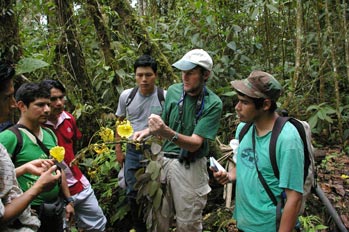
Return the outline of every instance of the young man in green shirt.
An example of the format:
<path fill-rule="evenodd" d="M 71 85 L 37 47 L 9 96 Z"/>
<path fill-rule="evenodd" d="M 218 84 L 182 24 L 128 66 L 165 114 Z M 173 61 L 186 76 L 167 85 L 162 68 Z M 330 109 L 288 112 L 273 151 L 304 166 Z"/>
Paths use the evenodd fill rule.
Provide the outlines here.
<path fill-rule="evenodd" d="M 239 135 L 245 123 L 253 123 L 241 141 L 238 149 L 236 167 L 229 172 L 219 171 L 214 173 L 215 178 L 222 184 L 226 184 L 229 181 L 236 181 L 236 187 L 234 215 L 239 231 L 251 232 L 254 231 L 279 231 L 281 232 L 292 231 L 295 226 L 302 201 L 304 162 L 304 150 L 302 141 L 296 128 L 289 122 L 285 124 L 277 140 L 276 147 L 276 159 L 279 172 L 279 180 L 274 174 L 269 155 L 269 146 L 271 137 L 271 133 L 276 120 L 279 116 L 276 112 L 277 107 L 276 103 L 282 92 L 282 88 L 280 84 L 271 74 L 260 71 L 253 71 L 248 78 L 241 80 L 236 80 L 231 82 L 232 86 L 237 91 L 239 100 L 235 107 L 237 114 L 241 121 L 237 129 L 235 138 L 239 138 Z M 284 198 L 285 201 L 279 226 L 277 226 L 277 209 L 268 195 L 258 175 L 257 167 L 263 177 L 267 185 L 279 202 Z"/>
<path fill-rule="evenodd" d="M 57 145 L 57 140 L 53 132 L 48 129 L 43 129 L 40 124 L 46 121 L 50 111 L 50 93 L 46 86 L 42 86 L 36 83 L 25 83 L 16 91 L 16 97 L 17 105 L 21 113 L 18 123 L 24 127 L 19 128 L 23 141 L 22 148 L 13 160 L 15 167 L 17 167 L 37 159 L 48 159 L 48 156 L 39 145 L 38 138 L 48 150 Z M 31 208 L 37 211 L 41 224 L 39 231 L 55 231 L 59 232 L 63 230 L 63 218 L 62 214 L 48 214 L 51 213 L 43 210 L 43 203 L 54 203 L 59 197 L 60 192 L 65 199 L 70 199 L 70 195 L 65 176 L 64 171 L 62 171 L 61 185 L 57 184 L 50 191 L 41 193 L 31 203 Z M 18 141 L 16 136 L 11 130 L 5 130 L 0 135 L 0 142 L 4 145 L 11 156 L 14 152 Z M 17 178 L 19 185 L 24 192 L 28 191 L 36 182 L 39 177 L 30 173 L 26 173 Z M 66 216 L 68 220 L 74 213 L 73 201 L 66 205 Z"/>

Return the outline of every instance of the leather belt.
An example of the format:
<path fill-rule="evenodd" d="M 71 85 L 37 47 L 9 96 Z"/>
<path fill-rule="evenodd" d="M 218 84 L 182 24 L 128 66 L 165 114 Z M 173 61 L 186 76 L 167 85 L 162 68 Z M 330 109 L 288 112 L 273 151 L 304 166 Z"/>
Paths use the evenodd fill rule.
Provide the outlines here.
<path fill-rule="evenodd" d="M 172 159 L 179 159 L 181 157 L 180 154 L 172 152 L 164 152 L 163 155 L 164 157 Z"/>

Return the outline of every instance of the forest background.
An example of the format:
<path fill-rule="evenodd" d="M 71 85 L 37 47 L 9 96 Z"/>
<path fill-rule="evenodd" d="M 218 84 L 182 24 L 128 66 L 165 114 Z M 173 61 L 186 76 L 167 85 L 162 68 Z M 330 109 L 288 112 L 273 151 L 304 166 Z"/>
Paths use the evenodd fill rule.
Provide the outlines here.
<path fill-rule="evenodd" d="M 349 4 L 344 0 L 279 1 L 263 0 L 191 0 L 140 0 L 132 3 L 127 0 L 34 0 L 28 1 L 0 0 L 0 56 L 16 64 L 16 86 L 27 81 L 37 81 L 50 78 L 60 80 L 67 89 L 68 110 L 74 113 L 85 138 L 80 142 L 77 162 L 89 176 L 109 221 L 109 228 L 120 228 L 129 208 L 125 203 L 123 190 L 118 187 L 117 174 L 120 168 L 116 163 L 112 145 L 102 144 L 99 136 L 102 129 L 108 127 L 115 129 L 114 115 L 121 90 L 134 87 L 133 63 L 138 56 L 148 53 L 155 57 L 159 64 L 158 85 L 166 88 L 173 83 L 180 82 L 180 74 L 170 66 L 192 48 L 202 48 L 209 52 L 215 63 L 208 84 L 222 99 L 224 107 L 218 138 L 223 144 L 228 144 L 233 135 L 237 121 L 234 109 L 237 99 L 229 84 L 232 80 L 246 78 L 251 71 L 257 69 L 266 71 L 274 75 L 283 85 L 285 92 L 279 101 L 280 109 L 287 109 L 290 115 L 309 121 L 314 137 L 314 146 L 326 151 L 326 158 L 320 163 L 326 172 L 341 176 L 334 181 L 341 183 L 343 190 L 339 197 L 348 198 L 348 167 L 336 164 L 336 170 L 328 170 L 327 164 L 349 155 L 349 94 L 349 34 L 348 30 Z M 338 202 L 348 206 L 348 202 L 341 202 L 335 196 L 333 200 L 344 221 L 348 219 L 349 212 L 339 206 Z"/>

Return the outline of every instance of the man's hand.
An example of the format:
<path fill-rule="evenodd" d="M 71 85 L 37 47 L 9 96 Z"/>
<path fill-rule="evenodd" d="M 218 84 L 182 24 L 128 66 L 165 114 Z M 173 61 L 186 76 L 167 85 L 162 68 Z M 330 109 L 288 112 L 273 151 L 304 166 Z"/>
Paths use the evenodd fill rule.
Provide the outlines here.
<path fill-rule="evenodd" d="M 145 130 L 135 132 L 133 136 L 133 140 L 137 141 L 141 141 L 142 140 L 146 137 L 150 135 L 150 133 L 149 128 L 148 128 L 144 129 Z"/>
<path fill-rule="evenodd" d="M 75 215 L 75 211 L 73 203 L 68 203 L 65 208 L 65 218 L 67 222 L 72 222 L 73 216 Z"/>
<path fill-rule="evenodd" d="M 214 178 L 221 184 L 224 185 L 232 181 L 233 179 L 230 173 L 223 171 L 216 171 L 212 168 L 210 167 L 211 171 L 212 170 Z"/>
<path fill-rule="evenodd" d="M 32 174 L 38 176 L 40 176 L 43 172 L 47 171 L 50 167 L 54 165 L 54 161 L 53 160 L 45 159 L 37 159 L 24 164 L 17 168 L 16 169 L 16 176 L 18 177 L 26 173 Z"/>
<path fill-rule="evenodd" d="M 39 178 L 35 183 L 33 187 L 34 187 L 38 188 L 39 192 L 47 191 L 51 190 L 60 179 L 61 177 L 61 171 L 57 169 L 57 167 L 58 166 L 54 165 L 47 170 L 48 171 L 43 172 Z"/>
<path fill-rule="evenodd" d="M 151 114 L 148 119 L 148 123 L 149 129 L 150 134 L 160 136 L 162 137 L 163 136 L 167 126 L 166 125 L 163 121 L 161 117 L 160 116 L 155 114 Z"/>

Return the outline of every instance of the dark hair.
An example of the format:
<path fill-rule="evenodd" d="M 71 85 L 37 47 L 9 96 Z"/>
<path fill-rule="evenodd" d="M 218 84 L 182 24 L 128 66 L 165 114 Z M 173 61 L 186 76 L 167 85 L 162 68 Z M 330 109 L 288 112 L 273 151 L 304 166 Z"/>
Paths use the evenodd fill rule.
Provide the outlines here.
<path fill-rule="evenodd" d="M 16 92 L 16 93 L 15 97 L 17 102 L 22 101 L 29 108 L 29 104 L 39 98 L 45 98 L 49 99 L 50 97 L 50 92 L 48 88 L 44 85 L 41 83 L 23 83 L 19 88 Z"/>
<path fill-rule="evenodd" d="M 157 64 L 156 60 L 149 55 L 146 54 L 141 56 L 135 61 L 134 66 L 134 72 L 136 72 L 136 69 L 139 67 L 151 67 L 155 74 L 156 72 L 157 74 Z"/>
<path fill-rule="evenodd" d="M 262 108 L 264 103 L 265 98 L 254 98 L 247 96 L 248 95 L 242 93 L 238 91 L 236 91 L 238 95 L 243 96 L 249 97 L 251 100 L 252 98 L 253 104 L 254 102 L 255 107 L 257 110 Z M 270 99 L 271 101 L 271 105 L 268 111 L 271 113 L 275 112 L 277 108 L 277 105 L 275 101 L 271 99 Z"/>
<path fill-rule="evenodd" d="M 0 90 L 1 92 L 7 89 L 8 84 L 10 80 L 14 77 L 15 73 L 15 70 L 10 62 L 3 60 L 1 60 L 0 63 Z"/>
<path fill-rule="evenodd" d="M 54 80 L 46 79 L 48 80 L 44 80 L 40 83 L 45 86 L 50 90 L 53 88 L 59 89 L 64 95 L 66 91 L 66 90 L 62 83 L 58 81 Z"/>

